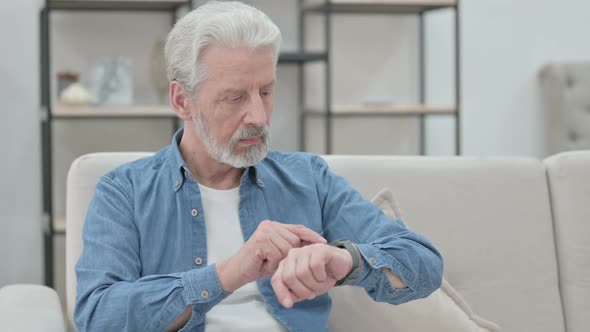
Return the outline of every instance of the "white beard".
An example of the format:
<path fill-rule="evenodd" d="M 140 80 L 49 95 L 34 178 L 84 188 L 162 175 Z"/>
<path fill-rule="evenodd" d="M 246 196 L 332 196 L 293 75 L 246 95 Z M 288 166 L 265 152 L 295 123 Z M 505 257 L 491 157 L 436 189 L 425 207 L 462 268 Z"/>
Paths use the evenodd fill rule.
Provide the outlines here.
<path fill-rule="evenodd" d="M 269 150 L 269 144 L 270 138 L 269 129 L 267 125 L 260 127 L 251 127 L 240 130 L 233 135 L 228 143 L 225 147 L 218 143 L 216 139 L 210 134 L 209 129 L 204 120 L 200 112 L 196 112 L 192 120 L 194 133 L 201 139 L 211 157 L 220 163 L 224 163 L 236 168 L 243 168 L 253 166 L 265 158 Z M 261 143 L 259 144 L 247 147 L 245 151 L 241 153 L 233 153 L 239 140 L 254 136 L 261 136 Z"/>

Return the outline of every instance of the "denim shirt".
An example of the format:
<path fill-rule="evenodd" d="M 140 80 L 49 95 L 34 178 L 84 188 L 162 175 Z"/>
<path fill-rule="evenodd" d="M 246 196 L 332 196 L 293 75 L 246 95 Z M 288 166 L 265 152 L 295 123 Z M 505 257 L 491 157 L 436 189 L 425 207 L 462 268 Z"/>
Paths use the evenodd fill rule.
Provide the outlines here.
<path fill-rule="evenodd" d="M 95 189 L 95 195 L 89 206 L 83 232 L 83 251 L 76 266 L 77 286 L 75 321 L 80 331 L 163 331 L 189 306 L 193 305 L 191 318 L 181 331 L 204 331 L 206 313 L 230 294 L 221 288 L 214 264 L 207 264 L 207 240 L 202 202 L 198 184 L 193 178 L 181 155 L 178 145 L 183 133 L 182 128 L 174 136 L 172 144 L 153 155 L 121 166 L 101 177 Z M 317 156 L 305 153 L 283 153 L 271 151 L 263 161 L 244 170 L 240 183 L 239 219 L 245 242 L 253 233 L 260 222 L 266 219 L 292 224 L 302 224 L 320 234 L 328 240 L 349 239 L 357 245 L 362 257 L 362 271 L 353 286 L 363 287 L 369 296 L 376 301 L 398 304 L 427 296 L 441 285 L 443 264 L 440 254 L 428 240 L 406 228 L 400 220 L 388 220 L 381 210 L 365 199 L 342 178 L 332 173 L 324 160 Z M 297 303 L 290 309 L 285 308 L 277 301 L 268 276 L 256 282 L 269 312 L 291 331 L 326 331 L 332 301 L 328 294 Z M 397 289 L 392 286 L 383 269 L 389 268 L 404 281 L 408 288 Z"/>

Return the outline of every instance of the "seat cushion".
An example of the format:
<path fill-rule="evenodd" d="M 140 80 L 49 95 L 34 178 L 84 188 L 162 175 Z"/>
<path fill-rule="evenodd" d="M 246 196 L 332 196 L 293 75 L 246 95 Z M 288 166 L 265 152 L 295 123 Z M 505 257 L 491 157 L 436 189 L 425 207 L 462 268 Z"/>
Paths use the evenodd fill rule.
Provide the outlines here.
<path fill-rule="evenodd" d="M 53 289 L 41 285 L 25 284 L 15 284 L 0 288 L 0 331 L 35 331 L 58 332 L 65 332 L 64 316 L 61 307 L 61 303 L 57 294 Z"/>

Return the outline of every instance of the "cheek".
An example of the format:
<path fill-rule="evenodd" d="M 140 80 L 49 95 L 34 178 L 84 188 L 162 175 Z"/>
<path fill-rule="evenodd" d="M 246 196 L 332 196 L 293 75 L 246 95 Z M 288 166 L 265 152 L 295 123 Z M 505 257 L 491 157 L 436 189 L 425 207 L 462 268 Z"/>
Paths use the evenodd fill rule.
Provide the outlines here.
<path fill-rule="evenodd" d="M 272 117 L 273 111 L 273 102 L 271 101 L 266 105 L 265 106 L 265 110 L 267 121 L 267 125 L 269 125 Z"/>

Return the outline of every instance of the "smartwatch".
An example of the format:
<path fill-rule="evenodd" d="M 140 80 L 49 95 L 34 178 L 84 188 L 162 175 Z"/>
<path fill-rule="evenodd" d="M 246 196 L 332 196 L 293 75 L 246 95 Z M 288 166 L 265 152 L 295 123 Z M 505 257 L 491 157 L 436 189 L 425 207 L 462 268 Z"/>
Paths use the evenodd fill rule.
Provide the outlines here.
<path fill-rule="evenodd" d="M 345 239 L 341 239 L 329 243 L 329 245 L 339 248 L 346 249 L 350 253 L 353 262 L 351 271 L 344 277 L 336 282 L 335 286 L 348 285 L 353 283 L 359 275 L 362 267 L 361 262 L 361 256 L 358 250 L 354 244 L 349 240 Z"/>

